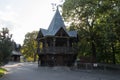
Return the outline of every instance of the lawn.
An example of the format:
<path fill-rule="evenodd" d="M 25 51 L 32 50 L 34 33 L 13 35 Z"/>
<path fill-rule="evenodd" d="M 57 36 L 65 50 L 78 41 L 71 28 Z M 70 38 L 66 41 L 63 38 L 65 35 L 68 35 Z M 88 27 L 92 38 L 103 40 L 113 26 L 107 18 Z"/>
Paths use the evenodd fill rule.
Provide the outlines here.
<path fill-rule="evenodd" d="M 0 68 L 0 77 L 2 77 L 5 73 L 7 70 L 3 68 Z"/>

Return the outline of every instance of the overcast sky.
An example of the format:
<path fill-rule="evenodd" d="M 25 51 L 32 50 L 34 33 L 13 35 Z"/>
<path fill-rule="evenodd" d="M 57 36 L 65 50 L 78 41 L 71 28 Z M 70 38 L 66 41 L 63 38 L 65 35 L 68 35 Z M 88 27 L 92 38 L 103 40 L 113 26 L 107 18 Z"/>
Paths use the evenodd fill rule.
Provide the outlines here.
<path fill-rule="evenodd" d="M 51 3 L 55 3 L 59 4 L 60 1 L 63 1 L 61 0 L 0 0 L 0 30 L 3 27 L 7 27 L 10 31 L 11 35 L 12 33 L 13 35 L 12 39 L 13 38 L 15 42 L 22 44 L 23 44 L 24 37 L 27 32 L 31 32 L 37 30 L 37 32 L 40 28 L 44 28 L 47 29 L 49 25 L 54 14 L 54 11 L 53 11 Z"/>

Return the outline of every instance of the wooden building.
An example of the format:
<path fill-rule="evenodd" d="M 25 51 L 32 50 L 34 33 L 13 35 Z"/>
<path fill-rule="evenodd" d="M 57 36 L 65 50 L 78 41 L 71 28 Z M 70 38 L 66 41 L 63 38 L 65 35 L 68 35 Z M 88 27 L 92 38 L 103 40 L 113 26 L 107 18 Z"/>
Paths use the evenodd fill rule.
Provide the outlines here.
<path fill-rule="evenodd" d="M 40 29 L 40 30 L 37 37 L 37 41 L 38 45 L 37 52 L 39 57 L 38 61 L 38 65 L 41 66 L 72 66 L 76 58 L 77 54 L 75 51 L 74 47 L 73 49 L 73 44 L 77 42 L 77 31 L 67 31 L 63 20 L 62 21 L 62 17 L 59 12 L 58 7 L 53 18 L 50 24 L 48 29 L 47 30 L 45 29 Z"/>
<path fill-rule="evenodd" d="M 11 56 L 11 61 L 18 62 L 20 62 L 20 56 L 22 55 L 20 51 L 21 48 L 20 44 L 15 44 L 17 43 L 13 42 L 13 50 Z"/>

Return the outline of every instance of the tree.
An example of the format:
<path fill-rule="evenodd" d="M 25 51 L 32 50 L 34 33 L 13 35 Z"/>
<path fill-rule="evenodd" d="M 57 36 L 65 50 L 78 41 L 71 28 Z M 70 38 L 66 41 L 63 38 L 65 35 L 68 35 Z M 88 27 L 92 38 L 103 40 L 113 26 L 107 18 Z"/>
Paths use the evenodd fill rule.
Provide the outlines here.
<path fill-rule="evenodd" d="M 34 32 L 28 33 L 25 35 L 24 43 L 22 47 L 22 51 L 21 49 L 23 55 L 26 57 L 24 58 L 26 58 L 31 61 L 33 61 L 33 60 L 36 61 L 36 56 L 37 44 L 35 40 L 38 33 L 37 31 L 32 31 Z M 30 60 L 30 59 L 31 59 L 31 60 Z"/>
<path fill-rule="evenodd" d="M 86 48 L 88 44 L 90 49 L 91 50 L 90 53 L 92 53 L 92 61 L 95 62 L 96 60 L 96 49 L 95 38 L 95 34 L 96 34 L 94 30 L 94 24 L 96 19 L 96 15 L 94 14 L 96 14 L 95 10 L 97 9 L 97 4 L 96 6 L 97 1 L 95 0 L 94 1 L 88 0 L 66 0 L 63 6 L 63 15 L 65 18 L 66 19 L 70 21 L 76 25 L 77 25 L 77 30 L 78 28 L 80 32 L 80 30 L 84 31 L 81 33 L 85 33 L 82 37 L 81 42 L 85 41 L 85 39 L 87 43 L 85 44 Z"/>
<path fill-rule="evenodd" d="M 9 59 L 11 55 L 12 51 L 13 47 L 12 49 L 12 43 L 11 39 L 12 35 L 9 34 L 9 30 L 7 28 L 3 28 L 1 32 L 0 30 L 0 65 L 4 65 L 4 64 L 8 63 Z"/>
<path fill-rule="evenodd" d="M 120 43 L 119 38 L 120 40 L 119 35 L 120 33 L 118 28 L 119 26 L 119 20 L 120 12 L 119 14 L 120 8 L 120 1 L 118 0 L 65 0 L 65 2 L 63 5 L 63 17 L 64 17 L 66 21 L 68 21 L 73 24 L 75 25 L 75 29 L 77 29 L 79 33 L 79 39 L 80 41 L 78 45 L 80 49 L 81 47 L 81 52 L 82 54 L 87 53 L 92 56 L 92 61 L 94 62 L 98 61 L 101 62 L 105 62 L 109 63 L 111 62 L 115 64 L 116 59 L 115 58 L 116 52 L 118 47 L 116 46 Z"/>

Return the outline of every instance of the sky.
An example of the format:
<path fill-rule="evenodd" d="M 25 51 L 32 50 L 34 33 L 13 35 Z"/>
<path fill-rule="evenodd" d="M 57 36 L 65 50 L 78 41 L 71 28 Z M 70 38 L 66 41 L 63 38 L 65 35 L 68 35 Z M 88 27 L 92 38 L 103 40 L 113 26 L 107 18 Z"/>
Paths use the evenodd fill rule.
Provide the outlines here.
<path fill-rule="evenodd" d="M 61 4 L 63 3 L 60 1 L 64 1 L 62 0 L 0 0 L 0 29 L 4 28 L 2 27 L 7 27 L 10 31 L 11 34 L 13 34 L 12 39 L 17 43 L 22 45 L 25 37 L 25 34 L 29 32 L 35 31 L 39 31 L 40 27 L 41 28 L 47 29 L 50 23 L 52 18 L 54 15 L 55 11 L 53 11 L 53 8 L 52 3 Z"/>

